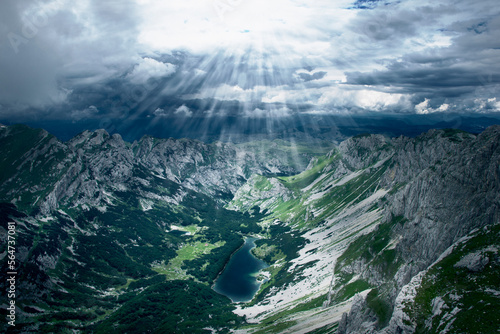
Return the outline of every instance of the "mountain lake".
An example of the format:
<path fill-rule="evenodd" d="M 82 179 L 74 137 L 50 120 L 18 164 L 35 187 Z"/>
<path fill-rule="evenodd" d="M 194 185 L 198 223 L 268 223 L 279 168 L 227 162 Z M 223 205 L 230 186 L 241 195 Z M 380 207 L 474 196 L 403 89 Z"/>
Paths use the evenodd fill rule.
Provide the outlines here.
<path fill-rule="evenodd" d="M 251 249 L 255 247 L 255 238 L 250 237 L 245 239 L 243 246 L 234 253 L 231 257 L 225 268 L 215 282 L 214 289 L 217 293 L 227 296 L 234 302 L 247 302 L 251 300 L 260 287 L 261 282 L 257 281 L 258 272 L 268 266 L 265 262 L 257 258 L 251 253 Z"/>

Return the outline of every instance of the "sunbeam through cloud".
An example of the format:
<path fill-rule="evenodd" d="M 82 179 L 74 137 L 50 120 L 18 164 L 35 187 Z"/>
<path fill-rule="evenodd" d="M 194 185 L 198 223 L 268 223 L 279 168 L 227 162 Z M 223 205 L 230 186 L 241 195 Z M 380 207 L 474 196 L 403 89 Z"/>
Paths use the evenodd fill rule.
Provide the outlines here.
<path fill-rule="evenodd" d="M 321 115 L 346 116 L 363 115 L 494 114 L 499 112 L 500 47 L 497 36 L 500 32 L 500 16 L 493 0 L 452 4 L 445 1 L 372 1 L 222 0 L 171 2 L 148 0 L 129 0 L 118 3 L 86 0 L 75 5 L 68 0 L 26 1 L 21 3 L 10 0 L 1 3 L 0 86 L 0 120 L 32 122 L 55 120 L 73 122 L 96 122 L 112 132 L 138 122 L 153 124 L 171 118 L 179 122 L 200 118 L 201 123 L 211 122 L 212 117 L 261 118 L 296 118 Z"/>

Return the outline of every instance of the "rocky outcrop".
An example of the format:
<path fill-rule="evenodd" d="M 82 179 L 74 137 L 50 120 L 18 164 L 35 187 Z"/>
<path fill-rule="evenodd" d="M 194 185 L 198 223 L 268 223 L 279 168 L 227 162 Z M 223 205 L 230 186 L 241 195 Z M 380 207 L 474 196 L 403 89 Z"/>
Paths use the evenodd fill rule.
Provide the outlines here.
<path fill-rule="evenodd" d="M 260 175 L 254 174 L 249 179 L 243 186 L 239 188 L 230 204 L 229 203 L 228 208 L 234 210 L 247 211 L 253 207 L 256 206 L 260 207 L 261 211 L 274 207 L 280 203 L 286 202 L 293 198 L 293 193 L 288 189 L 276 178 L 266 178 Z"/>
<path fill-rule="evenodd" d="M 468 254 L 461 259 L 460 261 L 455 264 L 455 267 L 460 268 L 466 268 L 471 271 L 474 272 L 482 271 L 485 267 L 490 261 L 489 257 L 481 252 L 480 251 Z"/>
<path fill-rule="evenodd" d="M 357 170 L 365 168 L 387 157 L 391 154 L 391 143 L 389 139 L 381 135 L 361 135 L 346 140 L 340 144 L 338 149 L 342 157 L 343 162 L 352 170 Z"/>

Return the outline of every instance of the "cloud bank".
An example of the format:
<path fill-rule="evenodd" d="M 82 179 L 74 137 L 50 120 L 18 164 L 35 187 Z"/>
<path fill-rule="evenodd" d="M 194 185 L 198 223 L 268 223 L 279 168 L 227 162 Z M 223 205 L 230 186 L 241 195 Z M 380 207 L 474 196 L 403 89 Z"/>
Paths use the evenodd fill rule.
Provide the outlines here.
<path fill-rule="evenodd" d="M 78 121 L 88 118 L 117 119 L 214 117 L 224 115 L 240 117 L 286 117 L 296 114 L 349 114 L 372 113 L 425 114 L 438 113 L 488 113 L 500 111 L 500 12 L 496 0 L 464 1 L 361 1 L 224 0 L 169 2 L 150 0 L 126 0 L 118 2 L 53 0 L 25 1 L 5 0 L 0 3 L 0 119 L 66 119 Z"/>

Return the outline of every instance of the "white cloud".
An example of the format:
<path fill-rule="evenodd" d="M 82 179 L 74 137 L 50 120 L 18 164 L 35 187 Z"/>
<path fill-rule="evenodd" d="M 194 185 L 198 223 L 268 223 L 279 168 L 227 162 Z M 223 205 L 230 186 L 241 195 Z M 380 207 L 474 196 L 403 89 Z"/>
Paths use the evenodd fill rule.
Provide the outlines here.
<path fill-rule="evenodd" d="M 188 118 L 193 116 L 193 112 L 185 105 L 182 105 L 175 110 L 174 114 L 178 115 L 182 117 L 188 117 Z"/>
<path fill-rule="evenodd" d="M 488 99 L 482 98 L 477 98 L 474 100 L 474 104 L 476 108 L 479 112 L 500 112 L 500 101 L 498 101 L 496 97 L 494 98 L 486 98 Z"/>
<path fill-rule="evenodd" d="M 261 102 L 261 97 L 269 91 L 276 89 L 271 87 L 261 86 L 256 86 L 250 89 L 244 89 L 237 85 L 229 85 L 224 83 L 215 87 L 209 87 L 202 89 L 199 93 L 195 94 L 190 94 L 183 97 L 186 99 L 216 99 L 222 101 L 232 101 L 249 102 L 247 103 L 256 102 Z"/>
<path fill-rule="evenodd" d="M 133 84 L 142 84 L 146 83 L 148 79 L 153 78 L 165 77 L 170 75 L 174 73 L 176 69 L 175 65 L 169 63 L 165 63 L 157 61 L 151 58 L 146 57 L 141 60 L 134 68 L 132 72 L 128 74 L 126 78 Z"/>
<path fill-rule="evenodd" d="M 449 110 L 450 109 L 450 105 L 446 103 L 441 104 L 438 108 L 434 108 L 430 107 L 430 100 L 426 98 L 423 102 L 420 103 L 415 106 L 415 110 L 417 114 L 429 114 L 439 112 L 445 112 Z"/>
<path fill-rule="evenodd" d="M 317 0 L 313 3 L 301 0 L 276 0 L 272 1 L 262 0 L 214 0 L 206 1 L 188 0 L 180 2 L 154 1 L 141 0 L 139 13 L 144 19 L 139 26 L 139 42 L 151 51 L 168 52 L 175 50 L 184 50 L 196 54 L 214 54 L 223 49 L 234 55 L 251 53 L 277 55 L 274 66 L 283 66 L 307 58 L 319 57 L 321 62 L 336 56 L 341 57 L 346 56 L 342 50 L 346 42 L 350 44 L 349 36 L 342 36 L 349 33 L 345 28 L 347 23 L 356 16 L 356 11 L 347 9 L 352 4 L 352 0 L 339 0 L 335 1 Z M 258 57 L 250 57 L 249 61 L 257 60 Z"/>
<path fill-rule="evenodd" d="M 427 114 L 431 112 L 432 112 L 429 108 L 429 101 L 427 98 L 422 102 L 420 103 L 415 106 L 415 110 L 417 113 L 418 114 Z"/>
<path fill-rule="evenodd" d="M 287 93 L 284 89 L 280 91 L 272 91 L 268 93 L 262 98 L 262 102 L 267 103 L 283 103 L 292 102 Z"/>
<path fill-rule="evenodd" d="M 368 111 L 382 111 L 386 109 L 392 109 L 397 106 L 403 109 L 408 109 L 409 97 L 403 94 L 383 92 L 375 90 L 375 88 L 366 87 L 365 89 L 359 89 L 358 87 L 349 85 L 338 85 L 329 87 L 323 88 L 320 97 L 312 103 L 324 109 L 329 107 L 336 108 L 357 108 Z"/>
<path fill-rule="evenodd" d="M 251 111 L 249 110 L 245 110 L 243 114 L 244 117 L 253 118 L 273 118 L 286 117 L 291 115 L 292 111 L 288 107 L 284 107 L 278 108 L 270 107 L 269 109 L 265 109 L 255 108 L 255 109 Z"/>
<path fill-rule="evenodd" d="M 437 111 L 444 112 L 448 110 L 450 106 L 451 105 L 444 103 L 446 104 L 442 104 L 437 110 Z"/>
<path fill-rule="evenodd" d="M 398 94 L 381 92 L 373 90 L 360 90 L 355 93 L 355 100 L 357 105 L 362 108 L 370 110 L 375 110 L 380 111 L 389 106 L 399 104 L 404 95 Z"/>
<path fill-rule="evenodd" d="M 162 117 L 168 116 L 168 111 L 167 113 L 164 109 L 160 108 L 157 108 L 153 113 L 155 116 Z"/>

